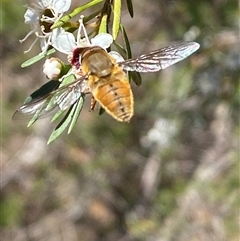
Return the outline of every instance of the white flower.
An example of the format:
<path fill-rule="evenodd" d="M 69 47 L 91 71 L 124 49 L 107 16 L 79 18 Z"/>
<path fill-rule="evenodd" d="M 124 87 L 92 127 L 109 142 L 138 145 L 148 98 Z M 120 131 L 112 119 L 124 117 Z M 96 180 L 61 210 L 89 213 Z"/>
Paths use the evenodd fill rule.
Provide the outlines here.
<path fill-rule="evenodd" d="M 78 34 L 77 40 L 75 40 L 75 36 L 71 33 L 67 32 L 62 28 L 58 28 L 53 34 L 52 46 L 60 52 L 61 52 L 68 55 L 70 54 L 77 48 L 85 47 L 98 46 L 104 49 L 107 49 L 112 44 L 113 40 L 112 36 L 109 34 L 105 33 L 101 33 L 92 38 L 90 42 L 87 35 L 83 36 L 86 37 L 81 39 L 80 34 Z M 78 32 L 80 33 L 81 29 Z"/>
<path fill-rule="evenodd" d="M 106 50 L 113 42 L 113 38 L 110 34 L 106 33 L 100 33 L 90 40 L 89 39 L 87 33 L 87 32 L 83 23 L 83 16 L 81 16 L 79 22 L 80 23 L 77 35 L 77 40 L 73 34 L 66 31 L 62 28 L 57 29 L 53 34 L 52 41 L 52 46 L 58 51 L 68 55 L 68 58 L 70 62 L 72 62 L 73 52 L 79 48 L 98 46 Z M 124 60 L 122 56 L 117 52 L 116 51 L 112 51 L 108 53 L 118 62 L 119 62 Z M 81 32 L 83 32 L 83 39 L 81 36 Z"/>
<path fill-rule="evenodd" d="M 51 26 L 61 18 L 64 12 L 65 12 L 69 9 L 71 4 L 71 0 L 39 0 L 38 4 L 34 4 L 33 7 L 29 7 L 24 16 L 25 20 L 25 23 L 30 25 L 31 27 L 31 31 L 26 35 L 24 39 L 20 40 L 20 42 L 22 42 L 26 40 L 30 35 L 35 34 L 37 38 L 34 41 L 30 47 L 25 53 L 31 50 L 33 46 L 37 41 L 39 38 L 42 52 L 42 54 L 46 52 L 49 45 L 51 45 L 52 37 L 53 34 L 56 30 L 57 29 L 51 30 Z"/>

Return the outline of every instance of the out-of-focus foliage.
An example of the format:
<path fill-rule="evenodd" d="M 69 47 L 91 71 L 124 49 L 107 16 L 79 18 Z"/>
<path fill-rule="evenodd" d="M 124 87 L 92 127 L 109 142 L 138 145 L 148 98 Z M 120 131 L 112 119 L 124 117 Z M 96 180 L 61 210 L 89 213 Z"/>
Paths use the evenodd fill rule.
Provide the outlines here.
<path fill-rule="evenodd" d="M 41 65 L 23 70 L 18 66 L 29 57 L 22 54 L 27 47 L 18 43 L 18 38 L 24 36 L 22 8 L 15 1 L 10 10 L 7 1 L 3 1 L 1 35 L 1 71 L 2 121 L 1 136 L 2 142 L 1 157 L 2 161 L 1 186 L 1 237 L 5 240 L 79 240 L 87 241 L 107 240 L 174 240 L 178 241 L 239 240 L 239 136 L 240 132 L 239 121 L 239 83 L 240 69 L 238 24 L 239 20 L 237 3 L 233 1 L 152 1 L 133 1 L 134 19 L 129 17 L 126 1 L 122 1 L 122 21 L 127 32 L 134 56 L 165 46 L 176 40 L 189 40 L 201 43 L 201 49 L 190 58 L 160 73 L 142 75 L 143 82 L 140 87 L 133 86 L 135 98 L 135 114 L 130 124 L 118 123 L 106 114 L 99 116 L 97 111 L 89 113 L 87 103 L 71 135 L 65 135 L 49 146 L 45 145 L 53 127 L 48 118 L 40 120 L 27 130 L 26 123 L 11 122 L 11 115 L 23 100 L 40 85 L 44 84 L 45 79 L 41 71 Z M 9 19 L 12 14 L 15 20 L 11 23 Z M 11 43 L 11 48 L 5 48 Z"/>

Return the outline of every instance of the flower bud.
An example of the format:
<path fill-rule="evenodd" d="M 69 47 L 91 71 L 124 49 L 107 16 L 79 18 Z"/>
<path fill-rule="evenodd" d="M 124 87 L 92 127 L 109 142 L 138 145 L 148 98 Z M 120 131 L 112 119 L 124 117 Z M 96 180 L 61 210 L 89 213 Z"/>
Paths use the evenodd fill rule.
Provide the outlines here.
<path fill-rule="evenodd" d="M 59 79 L 61 77 L 60 75 L 63 68 L 63 64 L 61 60 L 57 58 L 51 58 L 46 60 L 43 66 L 43 72 L 46 76 L 48 79 L 55 80 Z"/>

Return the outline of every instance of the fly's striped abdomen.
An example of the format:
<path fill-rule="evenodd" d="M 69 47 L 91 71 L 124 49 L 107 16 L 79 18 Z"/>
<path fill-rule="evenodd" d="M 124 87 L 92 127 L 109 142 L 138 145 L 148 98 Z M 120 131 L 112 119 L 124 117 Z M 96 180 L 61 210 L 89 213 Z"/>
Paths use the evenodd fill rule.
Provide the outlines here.
<path fill-rule="evenodd" d="M 131 90 L 130 85 L 127 79 L 115 79 L 117 80 L 112 80 L 109 82 L 105 84 L 99 86 L 97 92 L 93 93 L 94 97 L 109 114 L 119 121 L 128 122 L 129 122 L 131 118 L 133 115 L 133 95 Z"/>

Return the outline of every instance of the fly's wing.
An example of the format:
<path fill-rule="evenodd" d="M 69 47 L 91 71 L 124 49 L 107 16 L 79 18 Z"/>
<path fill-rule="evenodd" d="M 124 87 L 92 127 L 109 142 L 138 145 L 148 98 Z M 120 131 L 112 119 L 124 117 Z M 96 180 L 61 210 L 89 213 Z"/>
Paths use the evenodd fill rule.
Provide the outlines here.
<path fill-rule="evenodd" d="M 140 57 L 127 60 L 118 63 L 118 65 L 122 68 L 127 71 L 148 72 L 154 72 L 159 71 L 184 59 L 199 49 L 200 45 L 198 43 L 194 42 L 184 42 L 182 43 L 170 46 L 157 50 L 153 51 L 148 54 L 141 55 Z"/>
<path fill-rule="evenodd" d="M 24 103 L 13 115 L 13 120 L 30 119 L 36 113 L 41 111 L 43 116 L 44 116 L 44 108 L 47 103 L 51 98 L 53 93 L 58 87 L 62 83 L 56 80 L 51 80 L 45 84 L 35 91 L 26 99 Z M 50 111 L 51 110 L 47 111 L 50 112 Z"/>
<path fill-rule="evenodd" d="M 81 97 L 85 94 L 89 93 L 90 91 L 87 80 L 87 78 L 88 77 L 84 76 L 74 82 L 69 84 L 70 85 L 64 86 L 63 85 L 62 90 L 57 91 L 57 94 L 55 94 L 56 98 L 56 101 L 58 105 L 61 110 L 65 110 L 69 108 L 72 105 Z M 67 87 L 67 92 L 66 90 Z"/>
<path fill-rule="evenodd" d="M 60 82 L 56 80 L 51 80 L 45 84 L 39 88 L 39 89 L 35 91 L 25 100 L 24 104 L 31 103 L 29 102 L 35 101 L 47 95 L 58 88 L 61 83 L 62 82 Z"/>
<path fill-rule="evenodd" d="M 65 110 L 68 108 L 78 100 L 82 95 L 88 91 L 87 78 L 84 76 L 74 81 L 59 88 L 53 90 L 49 87 L 48 91 L 42 92 L 44 86 L 50 87 L 50 81 L 39 89 L 30 95 L 25 102 L 13 115 L 13 120 L 29 119 L 33 118 L 36 120 L 41 117 L 46 117 L 50 113 L 58 106 L 61 110 Z M 57 83 L 59 81 L 53 80 Z M 60 84 L 62 82 L 59 82 L 59 86 Z"/>

